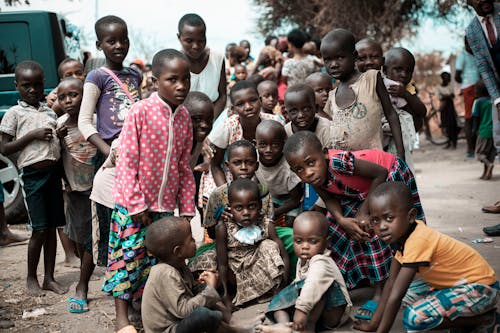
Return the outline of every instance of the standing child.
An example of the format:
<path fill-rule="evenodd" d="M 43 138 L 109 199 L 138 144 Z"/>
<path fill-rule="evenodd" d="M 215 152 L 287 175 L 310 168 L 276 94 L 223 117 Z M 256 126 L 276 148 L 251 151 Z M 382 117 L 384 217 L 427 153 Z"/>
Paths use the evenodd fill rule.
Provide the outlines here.
<path fill-rule="evenodd" d="M 352 305 L 343 277 L 339 269 L 333 261 L 327 248 L 328 238 L 328 222 L 323 214 L 316 212 L 303 212 L 296 218 L 294 225 L 294 248 L 296 255 L 300 258 L 297 264 L 296 276 L 293 283 L 274 296 L 266 312 L 267 316 L 278 325 L 270 326 L 258 326 L 259 332 L 292 333 L 292 329 L 298 331 L 314 332 L 334 329 L 347 320 L 351 309 Z M 284 326 L 292 320 L 293 324 L 291 328 Z"/>
<path fill-rule="evenodd" d="M 313 89 L 315 94 L 316 114 L 321 117 L 331 120 L 331 117 L 326 113 L 324 111 L 328 98 L 329 94 L 332 89 L 332 84 L 330 76 L 328 74 L 321 72 L 316 72 L 306 77 L 305 83 Z"/>
<path fill-rule="evenodd" d="M 62 147 L 62 158 L 66 181 L 65 192 L 66 227 L 64 231 L 71 241 L 75 243 L 77 252 L 80 259 L 80 276 L 85 275 L 89 269 L 91 273 L 94 267 L 92 257 L 92 223 L 91 202 L 89 198 L 94 176 L 94 168 L 93 159 L 96 153 L 96 148 L 84 138 L 78 129 L 77 124 L 83 92 L 83 81 L 71 77 L 62 80 L 57 88 L 58 102 L 65 114 L 58 119 L 58 134 L 60 138 Z M 88 311 L 87 300 L 88 284 L 78 283 L 76 290 L 76 296 L 69 299 L 68 307 L 70 312 L 79 313 Z"/>
<path fill-rule="evenodd" d="M 389 332 L 402 302 L 405 308 L 403 315 L 403 324 L 408 332 L 459 328 L 461 332 L 485 332 L 488 327 L 492 329 L 494 325 L 494 311 L 497 301 L 499 285 L 493 269 L 479 253 L 467 245 L 432 229 L 416 218 L 418 214 L 414 207 L 412 194 L 407 186 L 401 183 L 389 182 L 380 185 L 370 193 L 369 202 L 370 220 L 376 234 L 382 239 L 396 248 L 396 252 L 391 264 L 390 274 L 378 307 L 371 321 L 357 321 L 353 327 L 360 330 L 380 333 Z"/>
<path fill-rule="evenodd" d="M 478 98 L 474 101 L 472 114 L 474 125 L 473 123 L 474 136 L 477 135 L 476 148 L 475 154 L 477 159 L 484 164 L 484 170 L 480 179 L 487 180 L 491 179 L 494 166 L 494 162 L 497 152 L 493 140 L 493 128 L 491 108 L 492 107 L 488 92 L 483 81 L 481 80 L 475 84 L 476 90 L 475 94 Z"/>
<path fill-rule="evenodd" d="M 32 229 L 32 234 L 28 245 L 27 272 L 26 288 L 29 295 L 36 296 L 42 295 L 44 290 L 50 290 L 59 294 L 64 294 L 68 290 L 54 280 L 54 270 L 56 255 L 56 228 L 65 225 L 64 208 L 62 192 L 60 157 L 60 144 L 55 132 L 56 128 L 57 116 L 54 111 L 40 102 L 43 98 L 44 84 L 44 73 L 41 65 L 33 61 L 23 61 L 15 67 L 15 84 L 21 98 L 17 105 L 10 108 L 2 118 L 0 129 L 2 136 L 1 154 L 8 155 L 19 152 L 17 164 L 21 171 L 22 186 L 29 217 L 29 223 Z M 42 248 L 44 252 L 44 279 L 41 288 L 38 282 L 37 269 Z"/>
<path fill-rule="evenodd" d="M 457 123 L 457 116 L 453 101 L 454 97 L 454 89 L 451 83 L 451 77 L 450 73 L 446 72 L 442 72 L 440 76 L 442 81 L 441 85 L 437 86 L 436 89 L 437 95 L 440 101 L 439 110 L 441 117 L 441 128 L 443 129 L 444 133 L 448 139 L 447 145 L 443 148 L 446 149 L 450 148 L 452 149 L 456 149 L 457 142 L 459 129 Z"/>
<path fill-rule="evenodd" d="M 291 227 L 295 218 L 298 214 L 303 192 L 301 180 L 292 172 L 283 154 L 283 147 L 287 138 L 287 135 L 283 126 L 278 122 L 271 120 L 265 120 L 258 125 L 256 131 L 256 143 L 259 159 L 259 167 L 255 173 L 259 183 L 267 186 L 271 195 L 274 207 L 274 219 L 275 225 Z"/>
<path fill-rule="evenodd" d="M 343 29 L 335 29 L 327 34 L 323 39 L 321 45 L 321 51 L 328 73 L 334 78 L 340 82 L 339 86 L 330 92 L 329 98 L 324 111 L 332 117 L 332 135 L 335 147 L 339 149 L 353 150 L 368 149 L 382 149 L 381 121 L 383 114 L 387 118 L 397 147 L 397 155 L 403 159 L 405 155 L 398 115 L 393 108 L 379 71 L 371 70 L 361 74 L 355 67 L 355 62 L 357 55 L 355 48 L 355 37 L 350 31 Z"/>
<path fill-rule="evenodd" d="M 278 87 L 274 81 L 267 80 L 258 84 L 257 89 L 261 103 L 262 107 L 262 111 L 265 113 L 281 116 L 283 115 L 281 105 L 279 104 Z"/>
<path fill-rule="evenodd" d="M 307 34 L 303 31 L 299 29 L 293 29 L 287 34 L 288 50 L 294 57 L 285 60 L 281 72 L 282 78 L 287 86 L 291 86 L 304 83 L 307 76 L 315 72 L 319 68 L 319 64 L 315 62 L 314 57 L 305 53 L 302 49 L 304 45 L 308 40 Z"/>
<path fill-rule="evenodd" d="M 355 317 L 369 319 L 377 306 L 384 282 L 389 277 L 389 267 L 392 256 L 390 247 L 368 231 L 368 203 L 366 199 L 371 191 L 381 182 L 390 181 L 401 181 L 411 189 L 418 218 L 425 219 L 414 177 L 405 162 L 391 154 L 378 150 L 362 150 L 353 152 L 324 149 L 315 135 L 307 131 L 301 131 L 288 139 L 284 148 L 284 153 L 292 171 L 298 175 L 302 181 L 311 185 L 324 202 L 328 211 L 331 232 L 330 245 L 332 252 L 332 257 L 344 275 L 348 288 L 352 289 L 364 279 L 368 279 L 375 284 L 375 293 L 372 299 L 363 305 Z"/>
<path fill-rule="evenodd" d="M 190 84 L 189 62 L 186 56 L 174 49 L 166 49 L 158 52 L 154 57 L 152 67 L 154 78 L 158 86 L 158 92 L 153 94 L 147 99 L 137 103 L 132 107 L 126 119 L 120 139 L 113 194 L 115 201 L 110 232 L 108 262 L 103 291 L 112 294 L 115 299 L 116 319 L 115 329 L 119 332 L 135 332 L 127 317 L 129 302 L 140 299 L 151 267 L 155 262 L 155 258 L 149 256 L 144 247 L 144 237 L 148 226 L 156 220 L 165 216 L 172 215 L 177 205 L 181 216 L 188 221 L 194 214 L 194 201 L 195 187 L 193 174 L 189 164 L 193 138 L 190 114 L 182 104 L 189 90 Z"/>

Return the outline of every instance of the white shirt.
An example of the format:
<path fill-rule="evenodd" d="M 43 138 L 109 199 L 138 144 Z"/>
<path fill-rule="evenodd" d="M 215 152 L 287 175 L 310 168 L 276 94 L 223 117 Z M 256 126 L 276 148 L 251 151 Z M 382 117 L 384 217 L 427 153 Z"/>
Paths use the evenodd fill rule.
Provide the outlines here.
<path fill-rule="evenodd" d="M 498 39 L 498 35 L 494 20 L 494 16 L 493 15 L 494 13 L 483 17 L 476 14 L 476 18 L 477 17 L 480 23 L 484 33 L 489 46 L 492 47 L 488 35 L 488 31 L 486 27 L 486 23 L 484 21 L 485 18 L 488 18 L 490 21 L 491 25 L 492 25 L 495 36 L 495 39 Z"/>

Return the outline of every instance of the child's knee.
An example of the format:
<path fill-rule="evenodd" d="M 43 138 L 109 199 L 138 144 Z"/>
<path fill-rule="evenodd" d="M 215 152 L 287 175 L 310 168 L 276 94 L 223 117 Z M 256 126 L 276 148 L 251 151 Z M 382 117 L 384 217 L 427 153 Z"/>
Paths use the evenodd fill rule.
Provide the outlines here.
<path fill-rule="evenodd" d="M 184 318 L 178 326 L 176 332 L 182 333 L 203 331 L 206 332 L 214 332 L 217 330 L 223 319 L 223 315 L 222 312 L 204 307 L 199 307 L 194 310 L 188 317 Z"/>
<path fill-rule="evenodd" d="M 403 323 L 407 331 L 417 331 L 424 330 L 436 327 L 442 322 L 443 318 L 438 316 L 430 316 L 426 315 L 423 311 L 418 311 L 410 305 L 405 308 L 403 315 Z"/>

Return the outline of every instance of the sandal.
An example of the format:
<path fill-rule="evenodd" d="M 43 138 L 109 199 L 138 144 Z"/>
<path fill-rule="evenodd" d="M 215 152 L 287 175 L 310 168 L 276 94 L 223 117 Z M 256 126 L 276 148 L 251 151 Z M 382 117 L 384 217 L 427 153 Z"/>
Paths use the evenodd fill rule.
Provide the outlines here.
<path fill-rule="evenodd" d="M 378 302 L 373 300 L 369 300 L 363 304 L 358 310 L 356 314 L 353 316 L 357 319 L 359 319 L 368 321 L 372 319 L 372 317 L 376 310 L 378 306 Z M 367 311 L 371 312 L 371 315 L 360 314 L 359 311 Z"/>
<path fill-rule="evenodd" d="M 86 299 L 80 299 L 72 297 L 70 297 L 68 301 L 68 309 L 70 313 L 82 313 L 87 312 L 89 311 L 88 304 L 88 300 Z"/>
<path fill-rule="evenodd" d="M 494 204 L 495 205 L 490 206 L 486 206 L 482 208 L 482 211 L 486 213 L 496 214 L 500 213 L 500 201 L 499 201 Z"/>
<path fill-rule="evenodd" d="M 137 331 L 133 325 L 127 325 L 120 329 L 121 330 L 116 331 L 116 333 L 137 333 Z"/>

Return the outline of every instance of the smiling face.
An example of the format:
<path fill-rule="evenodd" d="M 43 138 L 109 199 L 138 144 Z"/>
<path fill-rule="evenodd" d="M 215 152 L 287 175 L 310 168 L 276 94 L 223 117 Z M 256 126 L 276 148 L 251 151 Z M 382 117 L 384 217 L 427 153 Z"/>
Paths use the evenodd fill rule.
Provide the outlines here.
<path fill-rule="evenodd" d="M 356 52 L 349 52 L 348 48 L 344 47 L 340 41 L 333 41 L 326 43 L 322 43 L 321 48 L 321 52 L 324 62 L 326 68 L 329 74 L 334 78 L 341 81 L 346 81 L 352 75 L 355 70 L 355 64 Z"/>
<path fill-rule="evenodd" d="M 20 71 L 16 76 L 15 82 L 16 88 L 19 92 L 21 100 L 32 106 L 37 107 L 42 99 L 44 91 L 44 76 L 42 72 L 38 70 L 25 69 Z"/>
<path fill-rule="evenodd" d="M 378 44 L 371 42 L 367 42 L 356 45 L 356 49 L 358 54 L 356 61 L 356 66 L 360 72 L 364 72 L 370 69 L 381 70 L 384 63 L 383 53 L 381 48 Z"/>
<path fill-rule="evenodd" d="M 379 195 L 374 197 L 369 197 L 369 202 L 370 220 L 374 230 L 380 239 L 389 244 L 397 243 L 405 236 L 410 226 L 410 224 L 415 222 L 416 209 L 412 208 L 410 210 L 396 198 L 390 195 Z"/>
<path fill-rule="evenodd" d="M 407 55 L 400 53 L 387 58 L 386 64 L 384 67 L 384 72 L 387 76 L 390 79 L 401 83 L 405 86 L 409 84 L 412 78 L 413 73 L 415 64 L 413 60 Z"/>
<path fill-rule="evenodd" d="M 308 212 L 300 215 L 295 219 L 293 227 L 293 245 L 295 254 L 299 257 L 303 264 L 317 254 L 321 254 L 325 251 L 327 244 L 327 227 L 325 233 L 325 227 L 322 223 L 327 223 L 323 214 L 313 214 Z"/>
<path fill-rule="evenodd" d="M 328 156 L 321 150 L 310 146 L 306 146 L 296 151 L 285 156 L 292 171 L 304 182 L 312 185 L 315 187 L 320 187 L 326 183 L 328 170 L 327 165 L 327 160 Z"/>
<path fill-rule="evenodd" d="M 259 157 L 259 162 L 265 166 L 273 166 L 277 164 L 281 159 L 283 155 L 283 148 L 285 140 L 280 134 L 277 129 L 269 128 L 262 130 L 258 128 L 256 132 L 256 145 Z"/>
<path fill-rule="evenodd" d="M 225 162 L 228 168 L 234 179 L 245 178 L 251 179 L 255 174 L 256 169 L 257 171 L 258 165 L 256 155 L 254 151 L 248 147 L 235 147 L 228 156 L 228 160 Z"/>
<path fill-rule="evenodd" d="M 66 114 L 67 113 L 72 119 L 77 119 L 79 112 L 82 100 L 83 91 L 83 87 L 81 83 L 76 82 L 69 80 L 60 83 L 57 89 L 57 97 L 60 105 Z"/>
<path fill-rule="evenodd" d="M 312 79 L 307 79 L 307 84 L 312 87 L 315 93 L 315 103 L 319 108 L 323 109 L 325 106 L 328 99 L 329 92 L 332 90 L 332 86 L 331 82 L 330 77 L 326 75 L 317 76 Z"/>
<path fill-rule="evenodd" d="M 183 51 L 187 55 L 189 59 L 198 60 L 202 56 L 206 46 L 206 29 L 204 25 L 191 26 L 185 23 L 181 28 L 178 38 L 181 44 Z"/>
<path fill-rule="evenodd" d="M 257 223 L 260 216 L 261 201 L 259 197 L 259 193 L 251 189 L 241 189 L 232 192 L 229 206 L 230 206 L 233 217 L 234 222 L 243 227 L 246 227 L 254 225 Z"/>
<path fill-rule="evenodd" d="M 130 43 L 129 43 L 127 27 L 122 24 L 116 23 L 111 23 L 101 27 L 99 34 L 100 38 L 96 43 L 97 48 L 103 51 L 107 63 L 110 68 L 121 68 L 122 64 L 128 53 Z"/>
<path fill-rule="evenodd" d="M 235 72 L 234 74 L 236 78 L 236 81 L 241 81 L 246 79 L 248 74 L 247 71 L 246 67 L 242 65 L 236 65 L 235 68 Z"/>
<path fill-rule="evenodd" d="M 189 65 L 187 61 L 179 57 L 176 57 L 172 59 L 165 59 L 161 69 L 159 77 L 154 77 L 158 90 L 158 96 L 173 109 L 174 109 L 183 102 L 189 91 L 190 87 L 190 76 Z"/>
<path fill-rule="evenodd" d="M 315 99 L 310 96 L 304 91 L 295 91 L 291 92 L 287 92 L 285 96 L 285 102 L 284 100 L 285 107 L 288 117 L 297 131 L 308 130 L 310 129 L 314 122 L 316 112 L 315 103 Z"/>
<path fill-rule="evenodd" d="M 244 89 L 241 89 L 235 92 L 231 93 L 232 110 L 237 113 L 242 120 L 253 120 L 259 117 L 260 110 L 261 106 L 260 100 L 256 89 L 252 88 L 248 88 Z"/>
<path fill-rule="evenodd" d="M 191 118 L 193 129 L 194 138 L 196 142 L 202 142 L 208 135 L 212 128 L 214 110 L 213 103 L 198 101 L 190 111 Z"/>
<path fill-rule="evenodd" d="M 261 101 L 262 107 L 266 112 L 272 113 L 272 111 L 279 101 L 278 90 L 277 86 L 274 82 L 270 81 L 264 81 L 258 85 L 258 93 Z"/>

